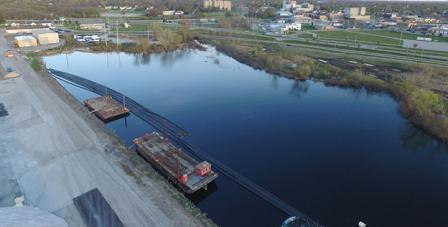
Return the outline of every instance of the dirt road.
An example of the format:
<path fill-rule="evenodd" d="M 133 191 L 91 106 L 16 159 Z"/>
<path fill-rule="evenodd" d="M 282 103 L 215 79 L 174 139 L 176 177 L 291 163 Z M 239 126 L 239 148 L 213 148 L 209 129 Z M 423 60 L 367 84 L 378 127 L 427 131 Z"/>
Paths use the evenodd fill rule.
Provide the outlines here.
<path fill-rule="evenodd" d="M 14 204 L 14 198 L 24 194 L 26 205 L 33 206 L 49 211 L 66 220 L 69 226 L 84 226 L 84 222 L 74 205 L 72 199 L 94 188 L 98 188 L 117 215 L 126 226 L 203 226 L 202 222 L 190 214 L 166 189 L 168 187 L 164 181 L 151 178 L 143 178 L 145 185 L 136 183 L 135 179 L 123 170 L 122 163 L 126 158 L 117 149 L 116 141 L 110 137 L 105 127 L 99 127 L 88 113 L 80 111 L 79 104 L 61 96 L 65 92 L 34 71 L 22 57 L 4 58 L 3 53 L 9 48 L 0 30 L 0 63 L 4 68 L 10 67 L 22 75 L 16 79 L 0 80 L 0 101 L 8 112 L 7 116 L 0 117 L 0 182 L 2 186 L 0 190 L 0 206 L 10 206 Z"/>

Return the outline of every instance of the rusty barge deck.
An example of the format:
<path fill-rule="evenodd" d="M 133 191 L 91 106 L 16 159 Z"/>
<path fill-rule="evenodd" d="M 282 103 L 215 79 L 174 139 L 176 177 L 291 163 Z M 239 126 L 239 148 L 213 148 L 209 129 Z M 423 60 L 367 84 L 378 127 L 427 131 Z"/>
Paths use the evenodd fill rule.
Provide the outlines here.
<path fill-rule="evenodd" d="M 211 169 L 211 165 L 207 161 L 200 162 L 185 153 L 181 150 L 165 140 L 162 136 L 155 132 L 149 133 L 133 140 L 137 148 L 137 152 L 150 162 L 155 167 L 174 182 L 180 189 L 186 193 L 193 193 L 202 188 L 206 188 L 208 184 L 218 177 L 218 174 Z"/>
<path fill-rule="evenodd" d="M 87 108 L 94 113 L 97 117 L 101 119 L 102 121 L 107 122 L 118 119 L 125 116 L 129 115 L 129 110 L 122 104 L 112 99 L 112 97 L 108 96 L 102 96 L 97 98 L 89 99 L 85 100 L 84 103 Z"/>

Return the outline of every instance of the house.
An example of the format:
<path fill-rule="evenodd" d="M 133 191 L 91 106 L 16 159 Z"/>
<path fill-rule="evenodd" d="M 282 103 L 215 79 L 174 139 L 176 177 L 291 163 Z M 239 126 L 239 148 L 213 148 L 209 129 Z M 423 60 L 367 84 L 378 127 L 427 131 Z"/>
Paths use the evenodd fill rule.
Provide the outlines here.
<path fill-rule="evenodd" d="M 25 35 L 23 36 L 16 36 L 15 39 L 16 44 L 19 48 L 26 47 L 30 47 L 37 46 L 37 42 L 36 38 L 30 35 Z"/>
<path fill-rule="evenodd" d="M 40 24 L 42 25 L 40 26 L 49 27 L 51 28 L 52 27 L 52 23 L 50 22 L 44 22 Z"/>
<path fill-rule="evenodd" d="M 58 33 L 52 31 L 44 30 L 37 30 L 39 31 L 34 31 L 33 34 L 37 39 L 40 45 L 44 45 L 55 44 L 59 43 L 59 37 Z"/>
<path fill-rule="evenodd" d="M 122 10 L 131 10 L 134 8 L 131 6 L 120 6 L 119 9 Z"/>
<path fill-rule="evenodd" d="M 171 16 L 175 15 L 175 11 L 173 10 L 168 10 L 166 11 L 162 11 L 162 15 L 165 16 Z"/>
<path fill-rule="evenodd" d="M 204 0 L 203 3 L 203 7 L 206 9 L 214 9 L 231 11 L 232 9 L 232 1 L 228 0 Z"/>

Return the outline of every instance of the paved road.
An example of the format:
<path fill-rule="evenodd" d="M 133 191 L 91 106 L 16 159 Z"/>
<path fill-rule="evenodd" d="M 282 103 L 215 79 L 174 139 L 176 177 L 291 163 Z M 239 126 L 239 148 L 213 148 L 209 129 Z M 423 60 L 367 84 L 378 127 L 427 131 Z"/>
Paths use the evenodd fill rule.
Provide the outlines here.
<path fill-rule="evenodd" d="M 193 217 L 167 192 L 166 183 L 155 178 L 143 178 L 144 186 L 138 183 L 122 169 L 121 163 L 126 163 L 126 157 L 113 145 L 114 141 L 107 133 L 105 128 L 86 112 L 76 103 L 70 103 L 68 98 L 64 98 L 62 89 L 36 73 L 32 69 L 22 58 L 6 58 L 2 55 L 7 48 L 2 32 L 0 32 L 0 65 L 11 67 L 22 75 L 16 79 L 0 80 L 0 103 L 3 103 L 9 115 L 0 118 L 0 192 L 0 206 L 12 206 L 15 198 L 24 194 L 26 205 L 38 207 L 51 212 L 65 219 L 70 226 L 85 226 L 71 199 L 97 187 L 125 226 L 201 226 L 201 222 Z"/>

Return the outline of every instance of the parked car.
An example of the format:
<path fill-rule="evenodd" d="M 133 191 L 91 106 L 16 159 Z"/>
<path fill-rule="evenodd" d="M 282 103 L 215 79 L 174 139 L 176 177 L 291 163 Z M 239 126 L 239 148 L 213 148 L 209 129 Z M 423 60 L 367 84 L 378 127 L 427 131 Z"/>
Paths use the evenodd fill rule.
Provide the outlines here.
<path fill-rule="evenodd" d="M 7 67 L 7 72 L 13 72 L 13 69 L 11 67 Z"/>
<path fill-rule="evenodd" d="M 9 50 L 5 52 L 5 57 L 14 57 L 14 52 L 11 50 Z"/>

